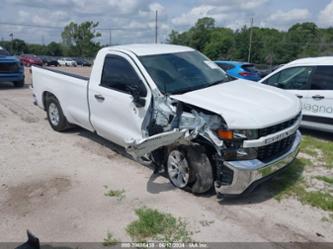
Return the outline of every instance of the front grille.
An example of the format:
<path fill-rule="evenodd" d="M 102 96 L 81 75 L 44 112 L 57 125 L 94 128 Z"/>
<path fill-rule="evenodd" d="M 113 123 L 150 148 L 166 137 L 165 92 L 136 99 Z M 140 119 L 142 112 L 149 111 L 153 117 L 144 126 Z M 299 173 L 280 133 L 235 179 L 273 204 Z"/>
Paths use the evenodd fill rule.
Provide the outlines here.
<path fill-rule="evenodd" d="M 300 112 L 297 116 L 289 120 L 279 124 L 265 128 L 261 129 L 258 130 L 258 137 L 261 137 L 269 135 L 283 130 L 290 127 L 295 124 L 295 123 L 298 119 L 300 117 L 301 113 Z"/>
<path fill-rule="evenodd" d="M 13 62 L 15 63 L 0 63 L 0 73 L 12 73 L 17 72 L 19 71 L 19 67 L 17 63 Z"/>
<path fill-rule="evenodd" d="M 290 149 L 296 137 L 296 132 L 295 134 L 276 142 L 265 146 L 259 147 L 258 148 L 258 159 L 264 162 L 267 162 L 272 160 L 280 156 Z"/>

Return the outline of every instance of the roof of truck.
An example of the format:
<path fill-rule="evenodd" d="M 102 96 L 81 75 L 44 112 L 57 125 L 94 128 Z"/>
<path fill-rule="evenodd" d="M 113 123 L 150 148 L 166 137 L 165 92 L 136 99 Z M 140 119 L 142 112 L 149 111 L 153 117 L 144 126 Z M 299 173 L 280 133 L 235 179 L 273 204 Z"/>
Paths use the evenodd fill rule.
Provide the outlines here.
<path fill-rule="evenodd" d="M 113 46 L 105 48 L 105 49 L 112 50 L 118 50 L 129 51 L 134 53 L 138 56 L 152 55 L 173 53 L 184 52 L 195 51 L 192 48 L 184 46 L 165 44 L 131 44 L 129 45 L 125 45 Z"/>

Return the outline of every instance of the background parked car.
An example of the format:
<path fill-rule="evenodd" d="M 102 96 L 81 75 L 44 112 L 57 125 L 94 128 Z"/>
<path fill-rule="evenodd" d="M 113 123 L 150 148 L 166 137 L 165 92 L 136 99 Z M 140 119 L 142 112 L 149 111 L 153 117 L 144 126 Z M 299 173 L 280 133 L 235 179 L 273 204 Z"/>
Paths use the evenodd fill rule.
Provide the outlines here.
<path fill-rule="evenodd" d="M 74 58 L 74 59 L 76 62 L 78 66 L 85 66 L 90 67 L 92 64 L 88 61 L 85 59 L 77 57 L 78 58 Z"/>
<path fill-rule="evenodd" d="M 302 127 L 331 132 L 333 132 L 333 57 L 318 57 L 316 58 L 308 58 L 296 60 L 281 67 L 260 81 L 261 83 L 281 88 L 291 92 L 301 99 L 303 106 L 303 116 Z"/>
<path fill-rule="evenodd" d="M 5 82 L 9 81 L 14 83 L 15 87 L 23 87 L 24 85 L 24 68 L 20 61 L 17 57 L 13 56 L 10 55 L 8 51 L 7 51 L 1 47 L 0 48 L 0 82 Z"/>
<path fill-rule="evenodd" d="M 62 66 L 75 66 L 73 67 L 77 66 L 77 65 L 76 61 L 70 58 L 60 58 L 59 60 L 58 58 L 58 63 Z"/>
<path fill-rule="evenodd" d="M 42 59 L 35 55 L 29 54 L 24 54 L 20 56 L 20 60 L 23 64 L 24 66 L 31 67 L 29 66 L 34 65 L 43 66 L 43 63 Z"/>
<path fill-rule="evenodd" d="M 42 60 L 44 65 L 49 66 L 57 66 L 55 67 L 59 66 L 59 64 L 57 58 L 50 56 L 40 56 L 40 57 Z"/>
<path fill-rule="evenodd" d="M 253 64 L 244 62 L 232 61 L 216 61 L 214 62 L 218 65 L 226 72 L 231 76 L 237 78 L 245 79 L 254 81 L 258 81 L 261 79 L 260 75 Z"/>

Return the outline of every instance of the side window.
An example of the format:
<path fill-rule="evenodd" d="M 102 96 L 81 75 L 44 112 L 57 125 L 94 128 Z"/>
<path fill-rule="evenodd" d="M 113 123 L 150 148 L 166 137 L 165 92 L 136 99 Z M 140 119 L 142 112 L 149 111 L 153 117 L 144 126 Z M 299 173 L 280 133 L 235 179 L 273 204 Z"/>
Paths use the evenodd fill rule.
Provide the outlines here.
<path fill-rule="evenodd" d="M 136 86 L 140 89 L 136 89 L 140 94 L 142 96 L 146 96 L 147 92 L 145 87 L 140 79 L 134 69 L 126 59 L 116 55 L 112 55 L 105 58 L 102 74 L 101 86 L 109 88 L 130 94 L 131 89 L 135 89 Z"/>
<path fill-rule="evenodd" d="M 265 85 L 266 84 L 278 87 L 283 89 L 287 89 L 304 90 L 309 89 L 309 80 L 311 75 L 313 71 L 313 67 L 305 67 L 299 66 L 301 67 L 296 67 L 285 69 L 274 75 L 265 81 Z"/>
<path fill-rule="evenodd" d="M 279 78 L 281 74 L 281 72 L 275 74 L 274 75 L 267 79 L 266 79 L 264 83 L 272 86 L 278 86 Z"/>
<path fill-rule="evenodd" d="M 311 83 L 311 89 L 316 90 L 333 90 L 333 66 L 318 66 L 312 78 Z"/>

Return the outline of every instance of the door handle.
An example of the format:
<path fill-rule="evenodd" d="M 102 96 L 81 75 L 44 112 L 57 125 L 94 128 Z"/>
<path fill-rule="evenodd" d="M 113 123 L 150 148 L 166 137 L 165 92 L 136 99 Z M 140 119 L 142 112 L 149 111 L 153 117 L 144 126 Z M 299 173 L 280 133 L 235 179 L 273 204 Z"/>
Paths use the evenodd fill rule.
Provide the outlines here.
<path fill-rule="evenodd" d="M 94 97 L 98 100 L 103 101 L 106 99 L 100 94 L 95 94 Z"/>
<path fill-rule="evenodd" d="M 325 97 L 320 95 L 316 95 L 311 97 L 314 98 L 312 99 L 319 100 L 326 98 Z"/>
<path fill-rule="evenodd" d="M 297 97 L 301 99 L 304 97 L 302 95 L 298 95 L 296 94 Z"/>

